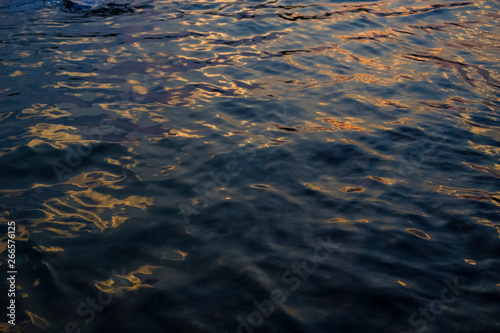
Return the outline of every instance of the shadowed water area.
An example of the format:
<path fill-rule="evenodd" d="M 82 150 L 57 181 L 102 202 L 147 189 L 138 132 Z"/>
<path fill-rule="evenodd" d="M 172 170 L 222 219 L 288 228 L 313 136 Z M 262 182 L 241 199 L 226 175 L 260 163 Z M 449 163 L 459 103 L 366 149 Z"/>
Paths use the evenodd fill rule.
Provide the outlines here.
<path fill-rule="evenodd" d="M 333 332 L 442 333 L 500 332 L 500 18 L 499 1 L 371 1 L 367 2 L 263 1 L 83 1 L 1 0 L 0 5 L 0 221 L 1 280 L 7 276 L 7 221 L 16 221 L 16 326 L 7 324 L 5 294 L 3 287 L 0 332 L 232 332 L 329 333 Z"/>

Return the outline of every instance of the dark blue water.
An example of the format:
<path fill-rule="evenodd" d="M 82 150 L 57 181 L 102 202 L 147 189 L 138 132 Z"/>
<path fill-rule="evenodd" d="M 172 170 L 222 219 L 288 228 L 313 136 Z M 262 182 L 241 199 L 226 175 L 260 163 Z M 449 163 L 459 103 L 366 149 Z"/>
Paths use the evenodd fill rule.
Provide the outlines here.
<path fill-rule="evenodd" d="M 96 1 L 76 1 L 70 6 L 55 1 L 3 0 L 0 5 L 0 158 L 1 280 L 7 277 L 7 221 L 16 222 L 16 326 L 8 325 L 7 310 L 2 310 L 1 332 L 312 332 L 437 332 L 441 333 L 500 332 L 500 124 L 500 3 L 496 1 L 375 1 L 371 2 L 257 1 Z M 7 291 L 2 288 L 2 309 L 7 307 Z"/>

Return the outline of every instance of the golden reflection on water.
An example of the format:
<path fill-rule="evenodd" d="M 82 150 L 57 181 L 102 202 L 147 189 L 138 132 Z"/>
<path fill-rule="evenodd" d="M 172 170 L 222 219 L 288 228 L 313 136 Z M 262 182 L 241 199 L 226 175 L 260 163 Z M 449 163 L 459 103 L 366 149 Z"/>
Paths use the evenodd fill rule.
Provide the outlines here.
<path fill-rule="evenodd" d="M 485 226 L 491 227 L 496 229 L 498 234 L 498 238 L 500 239 L 500 225 L 498 225 L 498 223 L 482 218 L 476 217 L 472 217 L 472 218 L 475 222 Z"/>
<path fill-rule="evenodd" d="M 81 50 L 75 52 L 61 51 L 56 48 L 65 45 L 83 45 L 106 44 L 100 37 L 57 38 L 51 41 L 53 57 L 50 61 L 66 61 L 74 63 L 103 59 L 101 66 L 117 73 L 128 89 L 149 100 L 147 104 L 119 103 L 98 103 L 99 107 L 111 114 L 137 122 L 144 113 L 155 123 L 169 122 L 163 111 L 165 105 L 196 105 L 202 102 L 213 102 L 217 97 L 236 98 L 243 96 L 281 95 L 288 94 L 292 83 L 296 83 L 298 91 L 308 87 L 326 86 L 333 83 L 345 83 L 352 80 L 382 86 L 391 86 L 406 81 L 430 81 L 436 66 L 452 70 L 455 75 L 485 93 L 499 83 L 499 74 L 467 62 L 461 55 L 451 54 L 448 50 L 465 48 L 476 53 L 478 60 L 490 62 L 498 60 L 497 34 L 483 30 L 465 17 L 452 17 L 456 22 L 427 23 L 423 25 L 400 23 L 392 27 L 354 30 L 350 34 L 343 31 L 333 35 L 330 41 L 290 50 L 283 46 L 282 59 L 301 70 L 311 70 L 330 77 L 331 82 L 308 78 L 288 78 L 286 82 L 278 75 L 238 81 L 221 73 L 226 68 L 242 68 L 256 57 L 261 61 L 274 54 L 269 45 L 279 48 L 288 43 L 295 30 L 288 26 L 261 34 L 253 34 L 243 37 L 233 36 L 225 30 L 205 32 L 202 28 L 220 18 L 215 15 L 201 18 L 195 22 L 187 21 L 181 23 L 189 26 L 185 36 L 173 36 L 178 43 L 173 47 L 183 52 L 171 52 L 166 46 L 170 43 L 163 38 L 170 33 L 166 27 L 155 26 L 149 31 L 130 31 L 128 44 Z M 461 3 L 404 5 L 386 1 L 376 3 L 358 4 L 325 4 L 326 12 L 319 13 L 312 8 L 294 8 L 280 16 L 293 21 L 307 19 L 316 31 L 332 31 L 330 26 L 343 20 L 355 19 L 362 15 L 370 17 L 400 17 L 466 5 Z M 124 84 L 104 82 L 111 75 L 92 71 L 59 69 L 55 75 L 69 78 L 42 87 L 47 88 L 79 90 L 124 91 Z M 39 123 L 29 128 L 28 135 L 35 137 L 27 145 L 33 147 L 46 143 L 59 150 L 75 143 L 91 144 L 95 141 L 84 139 L 73 126 Z M 312 132 L 345 131 L 370 131 L 353 120 L 324 117 L 316 119 L 325 124 L 318 124 L 308 120 L 293 129 Z M 345 95 L 364 104 L 397 109 L 415 108 L 416 101 L 393 98 L 383 98 L 366 93 Z M 35 104 L 21 112 L 19 118 L 45 117 L 54 119 L 71 115 L 59 105 Z M 321 63 L 307 64 L 301 56 L 326 55 L 336 62 L 357 64 L 358 72 L 351 75 L 342 74 Z M 394 43 L 399 49 L 379 55 L 364 56 L 350 46 L 378 44 L 376 43 Z M 439 33 L 448 37 L 436 41 L 433 47 L 410 45 L 404 41 L 408 35 L 435 34 Z M 43 62 L 29 62 L 34 53 L 20 52 L 25 61 L 2 63 L 13 68 L 36 68 L 42 66 Z M 72 201 L 80 196 L 103 202 L 112 198 L 98 195 L 90 189 L 77 194 L 67 193 Z M 191 138 L 203 138 L 192 129 L 171 129 L 163 134 Z M 494 136 L 495 129 L 485 129 L 468 120 L 463 120 L 472 133 Z M 161 80 L 162 93 L 154 92 L 142 82 L 145 75 Z M 498 153 L 498 148 L 478 145 L 470 141 L 471 148 L 493 154 Z M 148 63 L 147 68 L 134 72 L 128 69 L 132 59 L 139 63 Z M 485 7 L 480 13 L 488 23 L 499 16 Z M 471 166 L 498 177 L 498 167 Z M 94 215 L 87 213 L 86 217 L 102 228 L 107 224 Z M 56 206 L 65 207 L 63 202 L 46 202 L 46 206 L 57 212 Z M 201 82 L 192 81 L 187 72 L 198 72 Z M 433 65 L 428 72 L 422 72 L 420 65 L 423 61 Z M 266 147 L 287 142 L 283 137 L 260 147 Z M 237 50 L 221 46 L 221 41 L 227 44 L 236 43 L 241 47 Z M 28 73 L 16 69 L 9 76 L 18 77 Z M 386 130 L 392 129 L 378 124 L 369 124 L 374 128 Z M 124 221 L 114 216 L 111 225 L 118 225 Z M 248 74 L 260 74 L 255 69 L 245 68 Z M 358 144 L 355 140 L 341 138 L 345 143 Z M 318 103 L 324 107 L 333 105 L 333 101 Z M 226 18 L 232 23 L 239 21 L 236 16 Z M 203 125 L 218 131 L 216 126 L 208 123 Z M 71 81 L 70 78 L 89 78 L 89 80 Z M 67 28 L 69 23 L 61 23 L 58 28 Z M 127 204 L 119 201 L 113 201 L 112 205 Z M 117 24 L 109 28 L 119 29 L 121 25 Z M 148 139 L 154 143 L 162 138 Z M 176 81 L 176 85 L 170 86 L 169 81 Z M 264 44 L 266 38 L 274 43 Z M 89 81 L 101 77 L 99 82 Z M 455 29 L 457 24 L 464 29 Z M 200 56 L 192 56 L 195 51 Z M 262 85 L 255 89 L 254 84 Z M 481 0 L 476 6 L 483 5 Z M 443 75 L 451 75 L 445 71 Z"/>
<path fill-rule="evenodd" d="M 40 245 L 39 247 L 42 251 L 49 252 L 60 252 L 65 250 L 59 247 L 55 247 L 53 246 L 47 247 Z"/>
<path fill-rule="evenodd" d="M 68 126 L 59 124 L 39 123 L 28 129 L 27 136 L 35 137 L 26 145 L 33 148 L 41 144 L 47 144 L 57 149 L 65 149 L 71 144 L 89 144 L 97 141 L 93 140 L 84 140 L 82 136 L 77 132 L 79 132 L 77 128 L 73 126 Z"/>
<path fill-rule="evenodd" d="M 333 218 L 329 220 L 328 219 L 328 223 L 348 223 L 349 221 L 349 220 L 342 218 Z"/>
<path fill-rule="evenodd" d="M 431 238 L 428 234 L 419 229 L 413 228 L 407 228 L 404 230 L 418 237 L 426 240 L 430 240 Z"/>
<path fill-rule="evenodd" d="M 470 259 L 464 259 L 465 262 L 471 265 L 476 265 L 476 262 L 474 260 Z"/>
<path fill-rule="evenodd" d="M 305 183 L 301 184 L 303 185 L 310 189 L 314 191 L 322 192 L 327 194 L 331 194 L 331 192 L 325 189 L 320 186 L 317 186 L 310 183 Z"/>
<path fill-rule="evenodd" d="M 120 88 L 120 85 L 116 84 L 107 83 L 85 82 L 84 81 L 80 82 L 69 82 L 59 81 L 55 84 L 52 84 L 43 86 L 42 88 L 66 88 L 74 90 L 77 89 L 81 89 L 85 90 L 92 89 L 100 89 L 105 90 L 112 89 L 116 89 Z"/>
<path fill-rule="evenodd" d="M 104 56 L 107 63 L 113 65 L 115 73 L 121 69 L 137 51 L 141 51 L 140 56 L 136 58 L 136 62 L 147 62 L 168 69 L 165 61 L 177 58 L 185 63 L 198 62 L 197 69 L 206 78 L 205 85 L 217 82 L 214 90 L 199 88 L 186 92 L 187 86 L 165 87 L 166 91 L 174 90 L 167 100 L 156 96 L 152 97 L 158 102 L 170 105 L 193 105 L 200 101 L 209 101 L 220 96 L 249 96 L 261 93 L 257 90 L 249 89 L 237 84 L 231 79 L 210 70 L 222 65 L 232 68 L 243 66 L 254 56 L 265 57 L 261 43 L 255 41 L 272 36 L 275 42 L 292 34 L 293 29 L 285 26 L 282 30 L 268 32 L 266 36 L 256 34 L 242 39 L 234 37 L 222 30 L 210 32 L 191 30 L 177 45 L 183 53 L 204 52 L 208 57 L 193 58 L 180 54 L 172 57 L 167 50 L 167 40 L 162 40 L 169 31 L 159 26 L 154 26 L 151 31 L 130 31 L 130 44 L 93 50 L 88 48 L 72 54 L 55 49 L 51 50 L 60 58 L 72 62 L 79 62 Z M 436 55 L 442 53 L 443 48 L 423 48 L 421 54 L 409 55 L 403 52 L 411 52 L 408 45 L 401 44 L 401 52 L 387 53 L 382 56 L 365 57 L 345 47 L 351 42 L 370 44 L 388 41 L 398 43 L 406 36 L 417 33 L 433 33 L 420 27 L 401 24 L 401 26 L 369 30 L 355 31 L 351 34 L 340 33 L 333 36 L 332 42 L 305 48 L 299 52 L 310 52 L 314 54 L 324 54 L 343 62 L 354 62 L 381 70 L 376 77 L 360 68 L 360 73 L 348 76 L 326 69 L 320 69 L 319 73 L 329 74 L 335 82 L 345 82 L 354 78 L 366 83 L 375 83 L 379 85 L 391 85 L 403 78 L 410 79 L 418 74 L 421 79 L 430 73 L 418 73 L 409 58 L 417 59 L 429 54 Z M 306 8 L 296 8 L 290 13 L 282 16 L 291 19 L 308 19 L 318 31 L 332 31 L 329 27 L 333 22 L 354 19 L 362 15 L 377 17 L 403 16 L 429 12 L 443 8 L 451 8 L 463 4 L 452 4 L 439 6 L 427 5 L 412 6 L 409 4 L 395 8 L 391 2 L 383 1 L 375 4 L 364 4 L 362 13 L 358 4 L 325 4 L 329 11 L 324 13 L 318 13 Z M 494 51 L 494 37 L 468 22 L 464 22 L 468 29 L 459 30 L 455 29 L 451 37 L 459 41 L 459 45 L 449 40 L 440 42 L 444 45 L 462 48 L 464 42 L 469 41 L 476 44 L 466 44 L 473 48 L 487 47 L 488 51 Z M 119 84 L 87 82 L 60 82 L 45 87 L 77 89 L 121 89 Z M 61 38 L 52 42 L 56 46 L 62 46 L 66 44 L 90 44 L 103 43 L 99 37 L 80 37 L 72 40 Z M 228 42 L 232 39 L 243 47 L 239 52 L 226 52 L 217 50 L 221 40 Z M 401 108 L 410 107 L 401 102 L 377 98 L 363 101 Z M 193 28 L 213 23 L 220 18 L 216 16 L 210 17 L 203 17 L 195 22 L 187 21 L 183 22 Z M 312 68 L 302 63 L 295 57 L 295 53 L 284 54 L 283 58 L 299 69 Z M 176 77 L 182 81 L 193 82 L 182 77 L 184 71 L 172 72 L 160 72 L 164 82 Z M 97 76 L 95 72 L 80 72 L 61 70 L 56 74 L 76 77 Z M 149 89 L 141 84 L 140 80 L 135 80 L 138 84 L 131 88 L 141 95 L 149 95 Z M 312 86 L 324 85 L 328 83 L 312 79 L 307 85 Z M 397 69 L 397 77 L 391 76 L 391 71 Z M 14 67 L 20 65 L 35 65 L 17 62 Z M 246 80 L 252 85 L 258 80 Z M 219 82 L 208 79 L 216 76 Z M 424 61 L 434 61 L 428 56 Z M 236 17 L 228 18 L 237 23 Z M 247 67 L 247 72 L 256 72 Z M 486 17 L 492 13 L 484 11 Z M 439 31 L 445 34 L 446 28 Z M 495 74 L 491 72 L 492 81 Z M 111 27 L 117 30 L 118 25 Z M 165 52 L 157 51 L 164 48 Z M 275 86 L 275 91 L 281 87 Z M 146 70 L 143 74 L 150 73 Z"/>
<path fill-rule="evenodd" d="M 374 105 L 379 106 L 385 107 L 386 106 L 399 109 L 407 109 L 411 107 L 407 105 L 403 102 L 399 100 L 391 100 L 378 98 L 374 97 L 364 96 L 353 94 L 347 94 L 346 96 L 350 97 L 361 102 L 370 103 Z"/>
<path fill-rule="evenodd" d="M 346 187 L 341 189 L 341 191 L 348 193 L 355 193 L 364 192 L 365 190 L 364 188 L 360 187 Z"/>
<path fill-rule="evenodd" d="M 24 75 L 26 74 L 22 72 L 17 70 L 18 71 L 15 71 L 9 75 L 9 76 L 13 77 L 23 75 Z"/>
<path fill-rule="evenodd" d="M 500 192 L 489 192 L 484 190 L 474 189 L 469 189 L 457 188 L 441 185 L 438 187 L 431 187 L 439 193 L 450 195 L 454 195 L 462 199 L 466 199 L 482 201 L 487 201 L 500 207 Z"/>
<path fill-rule="evenodd" d="M 8 239 L 7 237 L 4 237 L 0 238 L 0 254 L 1 254 L 7 250 L 8 243 Z M 1 261 L 0 264 L 0 268 L 3 264 L 4 265 Z"/>
<path fill-rule="evenodd" d="M 396 183 L 395 179 L 386 178 L 382 177 L 374 176 L 368 176 L 368 178 L 375 180 L 388 185 L 392 185 Z"/>
<path fill-rule="evenodd" d="M 265 190 L 272 191 L 278 191 L 278 190 L 271 186 L 267 184 L 253 184 L 249 186 L 252 188 Z"/>
<path fill-rule="evenodd" d="M 17 225 L 17 231 L 15 239 L 16 241 L 20 241 L 27 242 L 29 238 L 30 232 L 26 226 L 22 225 Z"/>
<path fill-rule="evenodd" d="M 25 311 L 28 315 L 32 323 L 37 326 L 41 328 L 47 328 L 49 325 L 49 323 L 43 318 L 31 312 L 27 311 Z"/>
<path fill-rule="evenodd" d="M 146 104 L 148 105 L 128 103 L 117 102 L 113 103 L 100 103 L 99 105 L 102 109 L 111 113 L 110 118 L 114 119 L 121 118 L 130 119 L 135 123 L 139 122 L 140 118 L 146 116 L 151 120 L 157 123 L 164 123 L 169 121 L 168 117 L 163 113 L 164 106 L 153 104 Z"/>
<path fill-rule="evenodd" d="M 13 326 L 6 322 L 0 322 L 0 332 L 7 332 L 12 333 L 17 332 L 21 333 L 23 332 L 23 328 L 19 325 Z"/>
<path fill-rule="evenodd" d="M 120 294 L 124 291 L 130 291 L 137 290 L 141 288 L 153 288 L 153 286 L 149 284 L 142 282 L 141 278 L 135 276 L 139 274 L 146 275 L 151 275 L 155 269 L 161 268 L 158 266 L 144 265 L 125 276 L 117 275 L 117 277 L 127 280 L 130 285 L 129 286 L 125 286 L 121 283 L 115 279 L 111 278 L 104 281 L 96 281 L 94 286 L 103 292 L 115 294 Z"/>
<path fill-rule="evenodd" d="M 19 119 L 37 118 L 40 117 L 45 117 L 49 119 L 53 119 L 65 117 L 70 116 L 70 114 L 68 111 L 61 109 L 60 106 L 37 103 L 36 104 L 32 104 L 30 108 L 24 108 L 18 116 Z"/>
<path fill-rule="evenodd" d="M 120 199 L 112 195 L 100 193 L 98 188 L 113 188 L 124 179 L 124 176 L 102 171 L 96 171 L 78 174 L 64 183 L 79 189 L 68 190 L 56 198 L 49 198 L 42 202 L 44 218 L 33 219 L 33 225 L 45 226 L 44 229 L 67 237 L 76 237 L 82 228 L 94 228 L 100 231 L 111 228 L 116 228 L 127 220 L 131 209 L 135 209 L 144 212 L 152 205 L 154 199 L 140 196 L 130 195 Z M 32 188 L 45 185 L 37 184 Z"/>

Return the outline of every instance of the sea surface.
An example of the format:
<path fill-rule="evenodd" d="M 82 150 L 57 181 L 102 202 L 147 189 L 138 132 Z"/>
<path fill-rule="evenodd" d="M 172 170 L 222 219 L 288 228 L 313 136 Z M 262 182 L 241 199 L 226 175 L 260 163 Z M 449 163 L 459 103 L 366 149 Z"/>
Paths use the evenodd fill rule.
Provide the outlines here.
<path fill-rule="evenodd" d="M 500 333 L 500 2 L 475 0 L 345 1 L 244 1 L 78 0 L 66 6 L 56 0 L 1 0 L 0 5 L 0 208 L 1 332 L 239 333 L 268 332 L 291 333 Z M 16 326 L 7 323 L 7 225 L 16 222 Z"/>

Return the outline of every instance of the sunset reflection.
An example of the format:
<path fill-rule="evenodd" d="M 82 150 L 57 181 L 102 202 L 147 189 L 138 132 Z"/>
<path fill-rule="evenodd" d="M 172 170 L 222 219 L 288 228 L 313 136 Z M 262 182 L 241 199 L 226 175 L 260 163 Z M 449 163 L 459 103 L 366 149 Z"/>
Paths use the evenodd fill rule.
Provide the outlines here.
<path fill-rule="evenodd" d="M 500 2 L 482 0 L 340 1 L 132 0 L 60 0 L 24 1 L 4 0 L 0 5 L 0 102 L 0 191 L 1 203 L 0 264 L 8 290 L 1 332 L 293 332 L 498 332 L 497 300 L 500 295 L 498 252 L 500 237 L 500 123 Z"/>

